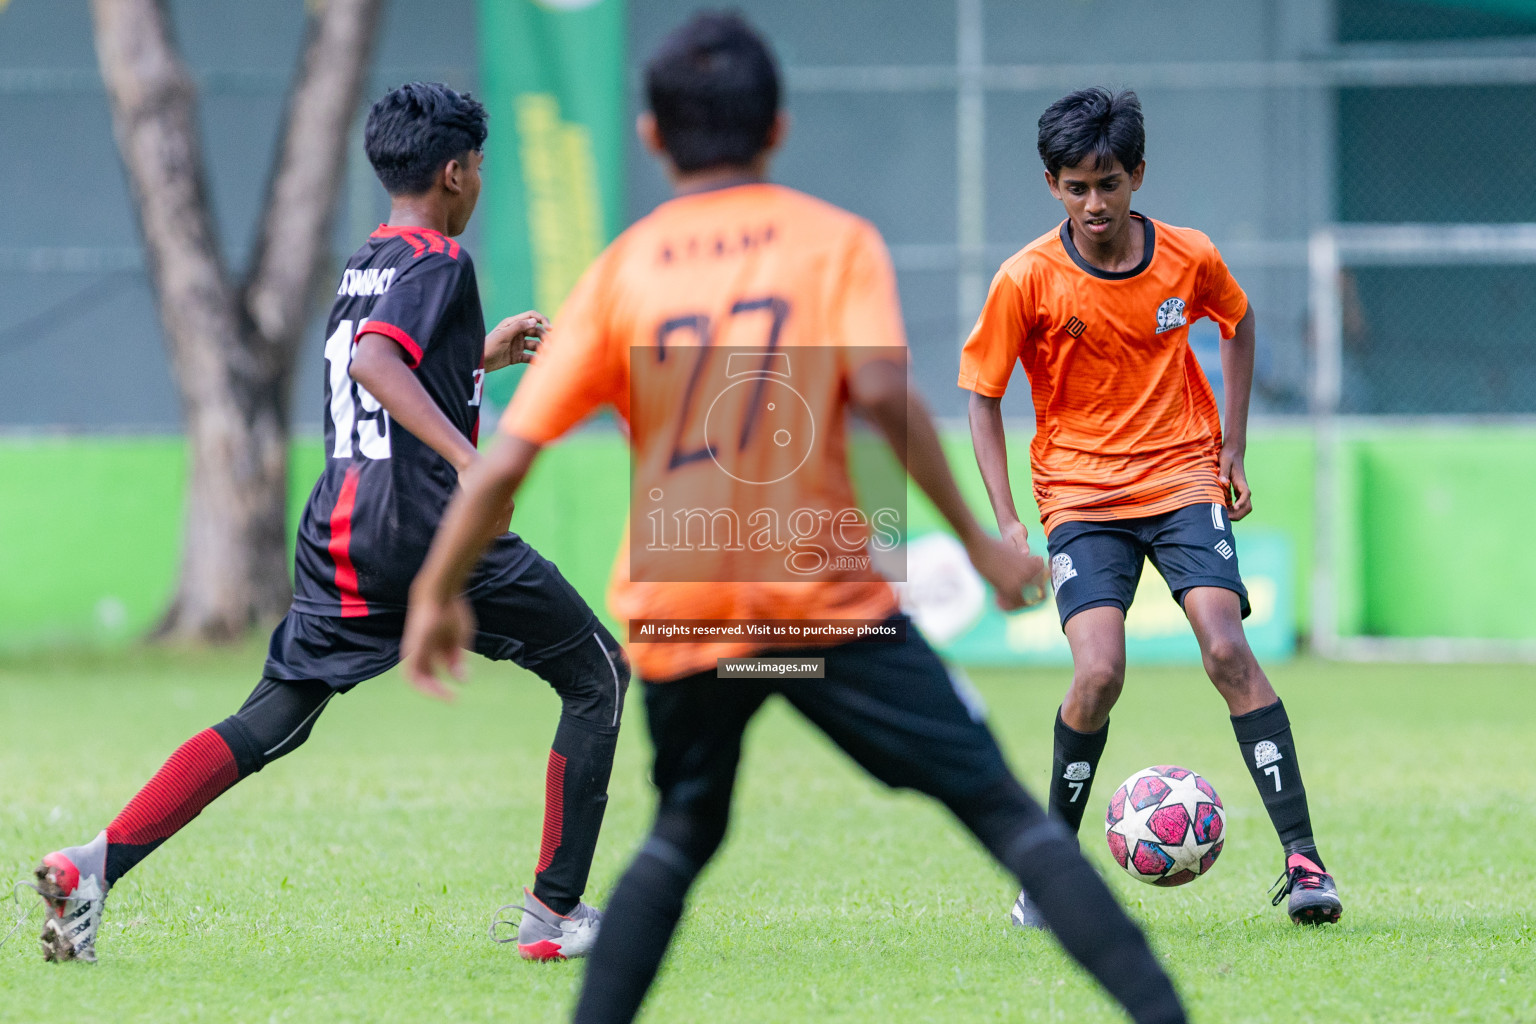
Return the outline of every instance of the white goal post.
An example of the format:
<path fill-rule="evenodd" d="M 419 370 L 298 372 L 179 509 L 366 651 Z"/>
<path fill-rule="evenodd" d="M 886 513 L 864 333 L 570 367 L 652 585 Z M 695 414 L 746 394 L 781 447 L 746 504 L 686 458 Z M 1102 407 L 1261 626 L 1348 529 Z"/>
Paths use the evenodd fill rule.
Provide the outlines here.
<path fill-rule="evenodd" d="M 1481 662 L 1536 662 L 1536 640 L 1421 636 L 1401 637 L 1342 635 L 1339 628 L 1341 450 L 1344 440 L 1383 422 L 1381 417 L 1343 415 L 1344 347 L 1344 269 L 1359 266 L 1430 266 L 1484 264 L 1536 264 L 1536 224 L 1331 224 L 1314 230 L 1308 248 L 1310 321 L 1314 355 L 1309 386 L 1315 453 L 1315 526 L 1311 589 L 1311 634 L 1313 651 L 1326 658 L 1356 661 Z M 1467 417 L 1412 416 L 1406 422 L 1425 425 L 1466 421 Z M 1393 416 L 1389 421 L 1403 424 L 1406 418 Z"/>

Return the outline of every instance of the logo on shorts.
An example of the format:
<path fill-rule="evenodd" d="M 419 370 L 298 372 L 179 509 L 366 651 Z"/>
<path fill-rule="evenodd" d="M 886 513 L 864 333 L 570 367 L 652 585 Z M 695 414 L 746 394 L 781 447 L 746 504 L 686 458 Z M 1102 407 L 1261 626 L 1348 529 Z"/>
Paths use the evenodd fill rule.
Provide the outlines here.
<path fill-rule="evenodd" d="M 1211 508 L 1211 514 L 1214 528 L 1219 531 L 1225 531 L 1225 525 L 1223 515 L 1223 506 L 1218 503 L 1212 503 Z"/>
<path fill-rule="evenodd" d="M 1186 304 L 1181 298 L 1172 297 L 1165 300 L 1159 307 L 1157 313 L 1157 328 L 1156 333 L 1160 334 L 1187 325 L 1185 313 Z"/>
<path fill-rule="evenodd" d="M 1254 749 L 1254 760 L 1256 768 L 1262 768 L 1282 759 L 1282 755 L 1274 742 L 1267 740 L 1259 742 Z"/>
<path fill-rule="evenodd" d="M 1068 781 L 1082 781 L 1088 779 L 1091 774 L 1091 767 L 1087 761 L 1076 761 L 1066 766 L 1062 777 Z"/>
<path fill-rule="evenodd" d="M 1226 560 L 1230 560 L 1234 554 L 1234 549 L 1227 540 L 1223 539 L 1216 544 L 1213 549 Z"/>
<path fill-rule="evenodd" d="M 1051 562 L 1052 584 L 1055 589 L 1059 590 L 1064 583 L 1077 575 L 1070 555 L 1066 553 L 1061 553 L 1053 556 Z"/>

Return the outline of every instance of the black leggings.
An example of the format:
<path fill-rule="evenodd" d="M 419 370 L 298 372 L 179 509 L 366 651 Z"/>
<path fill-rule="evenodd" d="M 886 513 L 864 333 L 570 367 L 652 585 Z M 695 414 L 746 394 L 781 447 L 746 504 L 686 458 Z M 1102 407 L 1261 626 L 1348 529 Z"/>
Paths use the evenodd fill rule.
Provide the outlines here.
<path fill-rule="evenodd" d="M 340 691 L 320 680 L 289 680 L 263 677 L 236 713 L 213 727 L 224 739 L 235 755 L 241 779 L 302 746 L 326 706 Z M 601 734 L 617 734 L 630 675 L 623 649 L 605 628 L 594 624 L 592 636 L 555 656 L 528 667 L 553 687 L 562 700 L 562 721 Z"/>
<path fill-rule="evenodd" d="M 1049 817 L 1013 777 L 976 707 L 914 630 L 902 644 L 851 644 L 812 653 L 825 657 L 826 679 L 771 682 L 718 680 L 711 673 L 644 687 L 649 723 L 656 750 L 654 774 L 661 800 L 650 836 L 612 894 L 586 973 L 574 1018 L 580 1024 L 622 1024 L 633 1019 L 662 962 L 692 884 L 725 839 L 744 730 L 764 701 L 780 693 L 866 770 L 889 785 L 913 789 L 939 799 L 1003 866 L 1018 878 L 1063 946 L 1142 1024 L 1178 1024 L 1185 1019 L 1178 997 L 1135 924 L 1124 914 L 1065 826 Z"/>

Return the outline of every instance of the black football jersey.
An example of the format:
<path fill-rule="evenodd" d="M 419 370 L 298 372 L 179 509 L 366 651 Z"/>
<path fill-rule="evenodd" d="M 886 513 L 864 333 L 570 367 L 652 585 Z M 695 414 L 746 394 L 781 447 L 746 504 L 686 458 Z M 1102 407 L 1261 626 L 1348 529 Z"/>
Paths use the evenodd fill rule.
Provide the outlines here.
<path fill-rule="evenodd" d="M 369 392 L 349 376 L 355 339 L 370 331 L 397 341 L 425 391 L 459 431 L 473 443 L 477 438 L 483 379 L 484 322 L 471 258 L 453 239 L 429 229 L 381 226 L 347 262 L 326 327 L 324 406 L 326 465 L 305 506 L 297 535 L 294 609 L 307 614 L 350 617 L 403 612 L 410 583 L 423 561 L 438 523 L 458 483 L 453 465 L 396 423 Z M 497 575 L 517 567 L 500 564 Z"/>

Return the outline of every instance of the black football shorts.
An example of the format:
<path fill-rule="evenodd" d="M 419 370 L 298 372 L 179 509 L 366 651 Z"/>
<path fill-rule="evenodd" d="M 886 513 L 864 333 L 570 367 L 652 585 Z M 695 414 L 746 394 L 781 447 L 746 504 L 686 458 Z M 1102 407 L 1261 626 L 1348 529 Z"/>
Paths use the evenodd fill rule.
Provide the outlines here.
<path fill-rule="evenodd" d="M 1081 610 L 1111 605 L 1125 612 L 1130 608 L 1142 573 L 1144 560 L 1150 559 L 1181 606 L 1189 589 L 1205 586 L 1228 589 L 1238 594 L 1243 618 L 1251 614 L 1248 595 L 1239 573 L 1235 540 L 1225 506 L 1213 503 L 1199 503 L 1154 516 L 1100 522 L 1071 521 L 1058 525 L 1047 538 L 1052 581 L 1062 625 Z"/>
<path fill-rule="evenodd" d="M 595 631 L 607 635 L 591 609 L 554 565 L 517 537 L 499 543 L 493 557 L 509 566 L 507 575 L 475 587 L 470 595 L 477 626 L 472 650 L 492 660 L 508 660 L 532 670 L 590 640 Z M 389 611 L 353 618 L 314 615 L 291 610 L 272 634 L 264 674 L 272 679 L 322 681 L 341 693 L 394 667 L 399 661 L 404 612 Z"/>
<path fill-rule="evenodd" d="M 665 801 L 707 800 L 723 796 L 728 805 L 747 724 L 766 700 L 778 693 L 878 780 L 892 787 L 912 789 L 945 800 L 961 799 L 994 785 L 1009 773 L 1004 758 L 986 723 L 979 700 L 963 681 L 955 679 L 915 627 L 905 622 L 902 641 L 864 640 L 831 647 L 763 652 L 762 658 L 825 658 L 825 679 L 719 679 L 714 669 L 672 681 L 644 683 L 644 700 L 655 750 L 654 779 Z"/>

